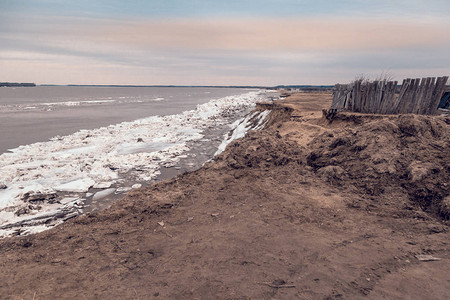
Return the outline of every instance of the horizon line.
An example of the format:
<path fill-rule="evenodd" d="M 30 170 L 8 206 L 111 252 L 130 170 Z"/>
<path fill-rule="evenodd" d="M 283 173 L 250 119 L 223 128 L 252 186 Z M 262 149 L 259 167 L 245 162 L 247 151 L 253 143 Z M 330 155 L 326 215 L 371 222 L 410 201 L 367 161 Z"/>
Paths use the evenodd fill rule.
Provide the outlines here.
<path fill-rule="evenodd" d="M 80 86 L 103 87 L 199 87 L 222 88 L 265 88 L 288 87 L 332 87 L 335 85 L 323 84 L 319 85 L 303 84 L 290 84 L 268 85 L 177 85 L 173 84 L 167 85 L 145 85 L 123 84 L 36 84 L 36 86 Z"/>

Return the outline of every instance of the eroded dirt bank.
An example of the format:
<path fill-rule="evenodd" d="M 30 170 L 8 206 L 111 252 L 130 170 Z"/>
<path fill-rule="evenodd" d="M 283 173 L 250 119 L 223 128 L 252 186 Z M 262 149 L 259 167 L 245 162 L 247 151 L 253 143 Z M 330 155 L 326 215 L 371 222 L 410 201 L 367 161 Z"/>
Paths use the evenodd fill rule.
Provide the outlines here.
<path fill-rule="evenodd" d="M 375 298 L 450 299 L 449 264 L 450 152 L 449 117 L 401 116 L 369 116 L 354 114 L 340 114 L 330 121 L 323 117 L 321 109 L 328 107 L 331 100 L 330 94 L 296 94 L 274 105 L 271 120 L 265 130 L 249 133 L 247 137 L 232 143 L 218 159 L 201 169 L 129 194 L 110 209 L 75 218 L 52 230 L 31 236 L 3 239 L 0 243 L 0 298 L 49 299 L 63 298 L 76 299 L 152 299 L 272 299 Z M 442 259 L 438 261 L 419 261 L 416 256 L 425 254 Z"/>

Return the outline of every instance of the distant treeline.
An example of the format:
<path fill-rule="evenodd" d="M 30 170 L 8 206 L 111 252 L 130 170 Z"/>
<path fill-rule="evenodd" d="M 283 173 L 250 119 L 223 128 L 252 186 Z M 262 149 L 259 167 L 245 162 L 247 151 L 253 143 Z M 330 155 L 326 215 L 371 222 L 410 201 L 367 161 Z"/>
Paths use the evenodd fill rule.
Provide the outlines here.
<path fill-rule="evenodd" d="M 37 85 L 34 83 L 21 83 L 5 82 L 0 82 L 0 87 L 34 87 Z"/>

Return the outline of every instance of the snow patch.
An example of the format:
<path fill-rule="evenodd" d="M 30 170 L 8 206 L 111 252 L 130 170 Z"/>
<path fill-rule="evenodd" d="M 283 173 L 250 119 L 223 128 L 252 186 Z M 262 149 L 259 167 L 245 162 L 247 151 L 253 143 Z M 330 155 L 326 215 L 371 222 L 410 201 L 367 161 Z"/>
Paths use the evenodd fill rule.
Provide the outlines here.
<path fill-rule="evenodd" d="M 216 156 L 223 152 L 226 148 L 228 144 L 237 139 L 244 137 L 248 131 L 252 129 L 254 130 L 258 130 L 263 128 L 265 124 L 265 121 L 270 112 L 271 111 L 267 110 L 262 112 L 255 112 L 250 114 L 243 118 L 236 121 L 230 125 L 232 133 L 230 137 L 229 133 L 225 134 L 222 142 L 219 146 L 214 156 Z M 256 125 L 254 124 L 256 120 Z"/>

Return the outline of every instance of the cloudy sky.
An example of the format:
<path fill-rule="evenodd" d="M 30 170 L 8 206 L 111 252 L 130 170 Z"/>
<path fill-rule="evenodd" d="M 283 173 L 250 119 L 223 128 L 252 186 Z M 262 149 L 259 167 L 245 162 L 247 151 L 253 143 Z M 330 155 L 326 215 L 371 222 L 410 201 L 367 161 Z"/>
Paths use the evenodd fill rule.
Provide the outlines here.
<path fill-rule="evenodd" d="M 0 81 L 28 82 L 62 84 L 126 84 L 231 85 L 327 84 L 348 82 L 360 74 L 375 77 L 385 71 L 396 78 L 450 75 L 450 0 L 259 0 L 75 0 L 0 0 Z"/>

